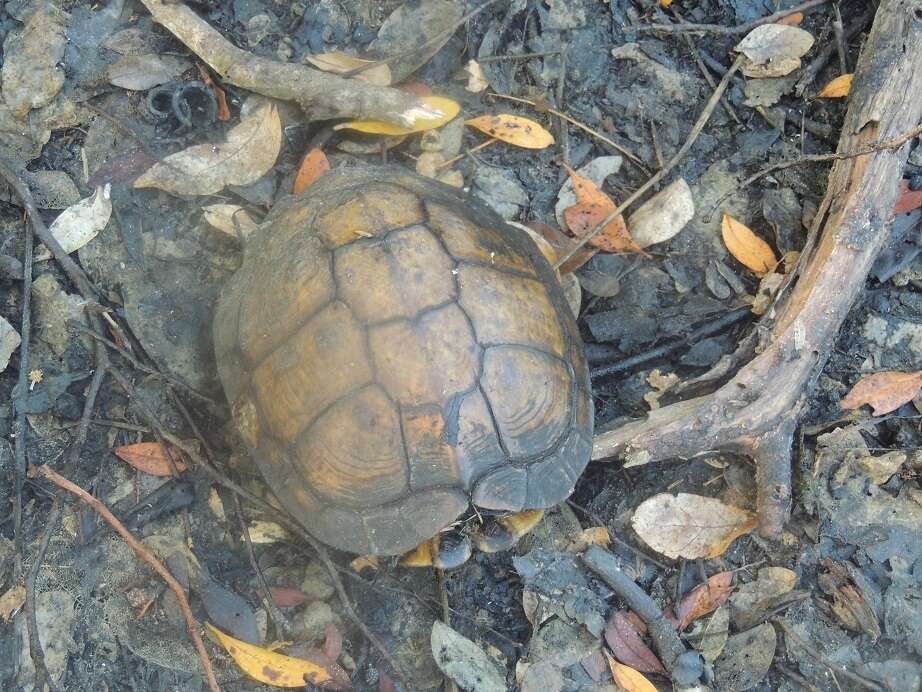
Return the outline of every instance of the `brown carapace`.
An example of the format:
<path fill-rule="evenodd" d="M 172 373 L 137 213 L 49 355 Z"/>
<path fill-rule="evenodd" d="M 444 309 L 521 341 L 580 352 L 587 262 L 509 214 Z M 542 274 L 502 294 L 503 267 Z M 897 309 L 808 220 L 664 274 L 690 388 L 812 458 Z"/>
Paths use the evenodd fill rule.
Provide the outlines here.
<path fill-rule="evenodd" d="M 394 167 L 360 167 L 331 171 L 301 195 L 279 202 L 247 245 L 242 267 L 225 287 L 217 308 L 214 335 L 219 374 L 237 424 L 263 476 L 282 505 L 322 542 L 353 553 L 400 554 L 426 541 L 474 506 L 486 510 L 512 512 L 549 507 L 568 497 L 590 457 L 593 426 L 592 402 L 581 340 L 553 270 L 528 236 L 457 190 Z"/>

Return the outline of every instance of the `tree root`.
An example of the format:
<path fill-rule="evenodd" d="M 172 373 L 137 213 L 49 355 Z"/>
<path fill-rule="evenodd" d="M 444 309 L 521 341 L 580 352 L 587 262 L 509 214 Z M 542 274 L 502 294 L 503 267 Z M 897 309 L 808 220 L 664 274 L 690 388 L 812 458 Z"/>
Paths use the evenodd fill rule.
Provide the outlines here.
<path fill-rule="evenodd" d="M 857 157 L 836 161 L 829 176 L 827 191 L 810 231 L 809 239 L 788 285 L 759 328 L 766 337 L 758 354 L 714 393 L 654 410 L 647 418 L 597 433 L 592 459 L 623 458 L 627 467 L 720 450 L 748 455 L 756 461 L 760 534 L 777 540 L 791 509 L 791 446 L 809 391 L 817 380 L 846 315 L 863 288 L 868 272 L 889 235 L 889 223 L 908 149 L 905 145 L 897 149 L 878 149 Z M 922 39 L 922 21 L 915 15 L 922 10 L 919 0 L 883 0 L 858 64 L 838 148 L 838 152 L 863 151 L 895 137 L 922 118 L 922 52 L 908 49 Z M 752 349 L 751 341 L 740 346 L 737 357 Z"/>
<path fill-rule="evenodd" d="M 159 0 L 141 0 L 156 22 L 160 23 L 229 83 L 265 96 L 297 102 L 312 119 L 352 118 L 384 120 L 402 126 L 411 126 L 424 110 L 415 96 L 389 87 L 383 87 L 326 73 L 303 65 L 281 62 L 256 56 L 235 46 L 184 4 Z"/>

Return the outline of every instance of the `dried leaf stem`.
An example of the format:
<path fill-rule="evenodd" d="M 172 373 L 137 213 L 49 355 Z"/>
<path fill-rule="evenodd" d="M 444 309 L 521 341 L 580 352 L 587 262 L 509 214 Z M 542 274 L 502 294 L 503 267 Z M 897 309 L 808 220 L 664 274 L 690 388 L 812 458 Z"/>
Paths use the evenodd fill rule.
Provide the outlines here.
<path fill-rule="evenodd" d="M 824 4 L 830 0 L 809 0 L 800 5 L 762 17 L 744 24 L 733 26 L 728 26 L 717 24 L 694 24 L 690 23 L 674 24 L 654 24 L 637 28 L 641 31 L 650 32 L 657 31 L 667 33 L 700 32 L 716 34 L 734 35 L 747 33 L 751 30 L 761 25 L 775 22 L 792 14 L 805 11 Z"/>
<path fill-rule="evenodd" d="M 113 515 L 106 505 L 79 486 L 57 473 L 48 466 L 44 465 L 30 468 L 30 476 L 42 476 L 61 488 L 74 495 L 88 505 L 115 530 L 140 558 L 154 569 L 166 583 L 176 596 L 183 614 L 189 632 L 202 663 L 209 688 L 212 692 L 221 692 L 210 660 L 198 630 L 199 626 L 192 613 L 183 588 L 163 564 Z"/>
<path fill-rule="evenodd" d="M 615 219 L 646 192 L 663 179 L 684 157 L 697 139 L 723 95 L 732 77 L 742 64 L 744 58 L 739 55 L 724 75 L 703 109 L 685 142 L 679 150 L 665 165 L 619 205 L 593 229 L 581 237 L 577 243 L 555 264 L 553 268 L 558 269 L 572 258 L 574 254 L 598 235 Z"/>

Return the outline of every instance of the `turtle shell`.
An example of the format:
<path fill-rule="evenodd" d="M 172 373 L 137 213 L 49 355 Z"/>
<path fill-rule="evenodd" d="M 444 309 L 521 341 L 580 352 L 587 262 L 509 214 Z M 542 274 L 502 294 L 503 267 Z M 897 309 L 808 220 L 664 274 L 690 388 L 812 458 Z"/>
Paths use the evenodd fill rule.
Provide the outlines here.
<path fill-rule="evenodd" d="M 336 548 L 358 553 L 399 554 L 430 538 L 473 505 L 487 510 L 512 511 L 550 507 L 568 497 L 590 457 L 593 424 L 592 401 L 581 339 L 553 270 L 527 235 L 455 189 L 395 167 L 361 167 L 331 171 L 301 195 L 278 202 L 247 246 L 242 266 L 223 289 L 215 318 L 214 337 L 219 374 L 236 422 L 262 474 L 281 504 L 319 539 Z"/>

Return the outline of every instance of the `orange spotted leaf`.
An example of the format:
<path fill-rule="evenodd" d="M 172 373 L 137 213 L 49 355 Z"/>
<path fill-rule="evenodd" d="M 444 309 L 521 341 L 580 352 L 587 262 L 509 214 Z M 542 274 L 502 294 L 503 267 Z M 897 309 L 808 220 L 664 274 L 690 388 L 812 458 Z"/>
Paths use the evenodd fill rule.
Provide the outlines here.
<path fill-rule="evenodd" d="M 491 136 L 502 141 L 519 147 L 533 149 L 543 149 L 554 143 L 553 135 L 538 123 L 526 118 L 509 114 L 499 114 L 497 115 L 486 115 L 467 120 L 466 124 Z"/>

